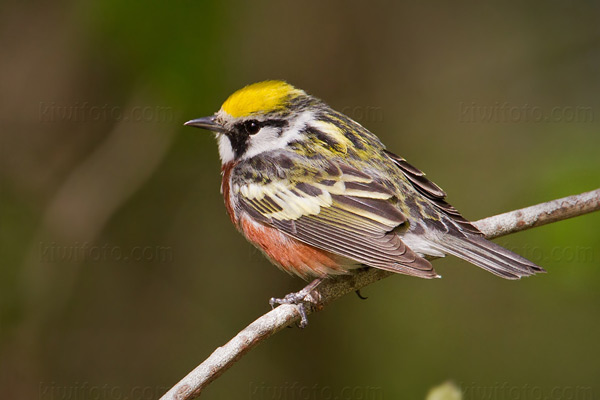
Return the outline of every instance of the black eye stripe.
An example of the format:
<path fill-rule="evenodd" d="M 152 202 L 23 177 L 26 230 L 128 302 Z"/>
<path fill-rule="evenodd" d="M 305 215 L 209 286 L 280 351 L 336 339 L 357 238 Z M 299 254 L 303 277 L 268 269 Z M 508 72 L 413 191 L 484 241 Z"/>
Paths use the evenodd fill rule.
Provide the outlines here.
<path fill-rule="evenodd" d="M 243 122 L 236 124 L 236 129 L 241 133 L 251 135 L 258 133 L 262 127 L 270 127 L 283 128 L 288 126 L 288 121 L 281 119 L 269 119 L 264 121 L 251 120 L 247 120 Z"/>
<path fill-rule="evenodd" d="M 277 127 L 282 128 L 288 126 L 288 122 L 287 120 L 275 119 L 272 119 L 262 122 L 262 126 L 266 126 Z"/>
<path fill-rule="evenodd" d="M 227 134 L 228 138 L 230 142 L 232 149 L 235 155 L 235 158 L 238 158 L 247 151 L 248 143 L 249 136 L 245 135 L 231 134 Z"/>
<path fill-rule="evenodd" d="M 289 124 L 287 120 L 279 119 L 269 119 L 264 121 L 248 120 L 235 124 L 232 130 L 226 134 L 228 137 L 235 155 L 236 159 L 242 156 L 247 150 L 249 145 L 250 137 L 258 133 L 262 127 L 272 127 L 279 128 L 279 136 L 281 136 L 284 127 L 288 126 Z"/>

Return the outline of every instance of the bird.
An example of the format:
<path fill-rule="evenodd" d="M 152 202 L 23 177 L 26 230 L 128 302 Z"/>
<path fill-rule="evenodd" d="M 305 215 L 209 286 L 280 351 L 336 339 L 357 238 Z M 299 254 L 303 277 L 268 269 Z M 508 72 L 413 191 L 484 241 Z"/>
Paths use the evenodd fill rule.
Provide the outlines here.
<path fill-rule="evenodd" d="M 354 120 L 328 106 L 325 102 L 282 80 L 268 80 L 248 85 L 231 94 L 214 115 L 187 121 L 184 125 L 215 132 L 221 163 L 221 191 L 229 217 L 236 228 L 274 264 L 284 271 L 307 280 L 350 274 L 357 268 L 370 267 L 426 279 L 440 278 L 427 257 L 442 257 L 448 254 L 461 258 L 493 274 L 506 279 L 518 279 L 545 271 L 539 266 L 519 255 L 489 240 L 455 208 L 446 201 L 446 193 L 420 170 L 387 149 L 378 137 Z"/>

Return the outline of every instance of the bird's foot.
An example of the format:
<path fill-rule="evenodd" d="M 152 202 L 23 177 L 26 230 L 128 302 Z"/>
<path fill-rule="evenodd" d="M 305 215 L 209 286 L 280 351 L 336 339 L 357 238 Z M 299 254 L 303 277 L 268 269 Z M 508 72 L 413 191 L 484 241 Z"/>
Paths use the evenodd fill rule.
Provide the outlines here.
<path fill-rule="evenodd" d="M 300 291 L 287 294 L 284 298 L 271 298 L 269 301 L 270 306 L 274 309 L 276 305 L 289 304 L 295 306 L 300 314 L 301 319 L 298 325 L 301 328 L 305 328 L 308 324 L 306 308 L 305 303 L 317 304 L 318 300 L 318 293 L 314 292 L 314 289 L 321 283 L 324 278 L 317 278 Z"/>

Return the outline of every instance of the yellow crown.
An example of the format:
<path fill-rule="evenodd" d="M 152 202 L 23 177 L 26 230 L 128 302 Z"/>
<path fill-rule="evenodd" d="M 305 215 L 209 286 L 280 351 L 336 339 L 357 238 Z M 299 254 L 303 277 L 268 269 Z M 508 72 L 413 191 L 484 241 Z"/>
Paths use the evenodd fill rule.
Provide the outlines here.
<path fill-rule="evenodd" d="M 241 89 L 232 94 L 222 105 L 221 110 L 235 118 L 244 117 L 257 114 L 264 114 L 284 110 L 291 99 L 295 98 L 302 95 L 307 95 L 304 91 L 296 88 L 284 81 L 270 80 L 251 84 Z"/>

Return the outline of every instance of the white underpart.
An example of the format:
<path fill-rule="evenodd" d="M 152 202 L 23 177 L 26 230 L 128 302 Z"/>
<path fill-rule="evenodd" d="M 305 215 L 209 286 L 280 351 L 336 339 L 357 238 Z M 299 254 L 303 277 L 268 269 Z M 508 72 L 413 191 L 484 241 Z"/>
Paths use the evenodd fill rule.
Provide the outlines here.
<path fill-rule="evenodd" d="M 222 164 L 225 164 L 234 160 L 234 153 L 230 141 L 225 134 L 217 133 L 216 137 L 218 145 L 218 149 L 220 157 Z"/>
<path fill-rule="evenodd" d="M 271 127 L 264 127 L 257 133 L 249 137 L 248 147 L 245 153 L 243 154 L 242 159 L 248 159 L 264 152 L 280 149 L 286 147 L 289 143 L 301 138 L 300 132 L 313 118 L 313 113 L 308 110 L 292 121 L 290 126 L 286 127 L 280 134 L 281 128 Z"/>
<path fill-rule="evenodd" d="M 402 241 L 412 250 L 422 256 L 444 257 L 446 254 L 440 251 L 438 246 L 436 246 L 435 241 L 428 238 L 427 235 L 419 235 L 408 232 L 401 236 Z"/>

